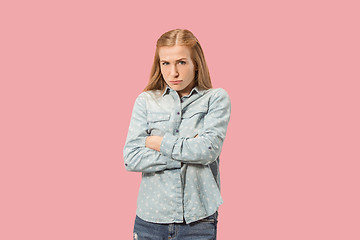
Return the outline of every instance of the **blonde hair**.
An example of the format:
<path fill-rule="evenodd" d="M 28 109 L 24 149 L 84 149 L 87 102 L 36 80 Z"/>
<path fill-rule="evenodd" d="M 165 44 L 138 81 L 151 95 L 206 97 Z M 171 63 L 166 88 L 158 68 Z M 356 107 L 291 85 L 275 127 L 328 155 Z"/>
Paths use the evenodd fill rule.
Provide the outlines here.
<path fill-rule="evenodd" d="M 167 32 L 161 35 L 157 41 L 155 54 L 153 63 L 148 84 L 143 91 L 155 90 L 159 90 L 164 91 L 166 87 L 166 83 L 162 76 L 160 67 L 159 50 L 160 47 L 167 46 L 171 47 L 176 45 L 189 47 L 191 51 L 191 60 L 193 61 L 195 69 L 195 85 L 200 89 L 204 89 L 204 90 L 212 88 L 212 85 L 208 68 L 204 55 L 203 51 L 198 40 L 189 30 L 183 29 L 175 29 Z"/>

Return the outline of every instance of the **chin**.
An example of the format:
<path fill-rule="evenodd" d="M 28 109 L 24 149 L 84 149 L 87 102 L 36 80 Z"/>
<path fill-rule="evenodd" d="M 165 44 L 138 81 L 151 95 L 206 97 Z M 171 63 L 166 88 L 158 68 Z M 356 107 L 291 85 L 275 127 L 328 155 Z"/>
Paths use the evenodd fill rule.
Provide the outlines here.
<path fill-rule="evenodd" d="M 172 86 L 172 88 L 173 90 L 180 91 L 184 89 L 184 87 L 176 85 L 174 86 Z"/>

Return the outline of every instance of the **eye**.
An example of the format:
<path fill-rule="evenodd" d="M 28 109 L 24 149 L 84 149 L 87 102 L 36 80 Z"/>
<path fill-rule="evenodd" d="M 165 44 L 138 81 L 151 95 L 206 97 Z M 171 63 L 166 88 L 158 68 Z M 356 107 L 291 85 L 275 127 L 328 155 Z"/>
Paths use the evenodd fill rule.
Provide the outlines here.
<path fill-rule="evenodd" d="M 184 61 L 179 61 L 179 64 L 184 65 L 187 63 Z"/>
<path fill-rule="evenodd" d="M 170 63 L 166 62 L 162 62 L 162 65 L 166 66 L 167 65 Z"/>

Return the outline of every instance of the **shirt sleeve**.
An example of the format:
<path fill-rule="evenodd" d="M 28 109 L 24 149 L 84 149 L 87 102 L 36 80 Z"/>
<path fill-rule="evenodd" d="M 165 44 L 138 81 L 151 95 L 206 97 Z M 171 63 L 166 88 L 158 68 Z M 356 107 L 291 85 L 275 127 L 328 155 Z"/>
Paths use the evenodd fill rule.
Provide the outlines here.
<path fill-rule="evenodd" d="M 225 90 L 220 88 L 210 99 L 208 113 L 205 115 L 203 127 L 197 138 L 181 137 L 175 136 L 169 132 L 165 133 L 160 147 L 160 151 L 163 155 L 178 161 L 186 163 L 201 164 L 206 165 L 216 160 L 220 155 L 230 117 L 231 107 L 230 97 Z"/>
<path fill-rule="evenodd" d="M 147 136 L 149 136 L 147 129 L 147 115 L 145 93 L 141 93 L 137 98 L 134 105 L 131 118 L 127 136 L 123 151 L 123 155 L 125 164 L 125 168 L 127 171 L 144 172 L 154 172 L 161 171 L 167 169 L 173 169 L 181 167 L 181 163 L 175 161 L 167 156 L 162 155 L 161 153 L 152 149 L 145 147 L 145 141 Z"/>

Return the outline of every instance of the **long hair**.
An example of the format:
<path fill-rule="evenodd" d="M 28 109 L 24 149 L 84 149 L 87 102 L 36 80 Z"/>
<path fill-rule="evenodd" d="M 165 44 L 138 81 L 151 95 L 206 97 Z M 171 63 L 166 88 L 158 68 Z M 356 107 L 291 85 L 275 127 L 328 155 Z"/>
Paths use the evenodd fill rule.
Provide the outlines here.
<path fill-rule="evenodd" d="M 175 29 L 167 32 L 160 36 L 160 37 L 157 41 L 155 54 L 153 63 L 148 84 L 143 91 L 155 90 L 159 90 L 164 91 L 166 87 L 166 83 L 161 73 L 159 54 L 159 48 L 165 46 L 171 47 L 176 45 L 189 47 L 191 51 L 191 60 L 193 61 L 195 69 L 195 85 L 200 89 L 206 90 L 212 88 L 212 85 L 208 68 L 204 55 L 203 51 L 198 40 L 189 30 L 183 29 Z"/>

